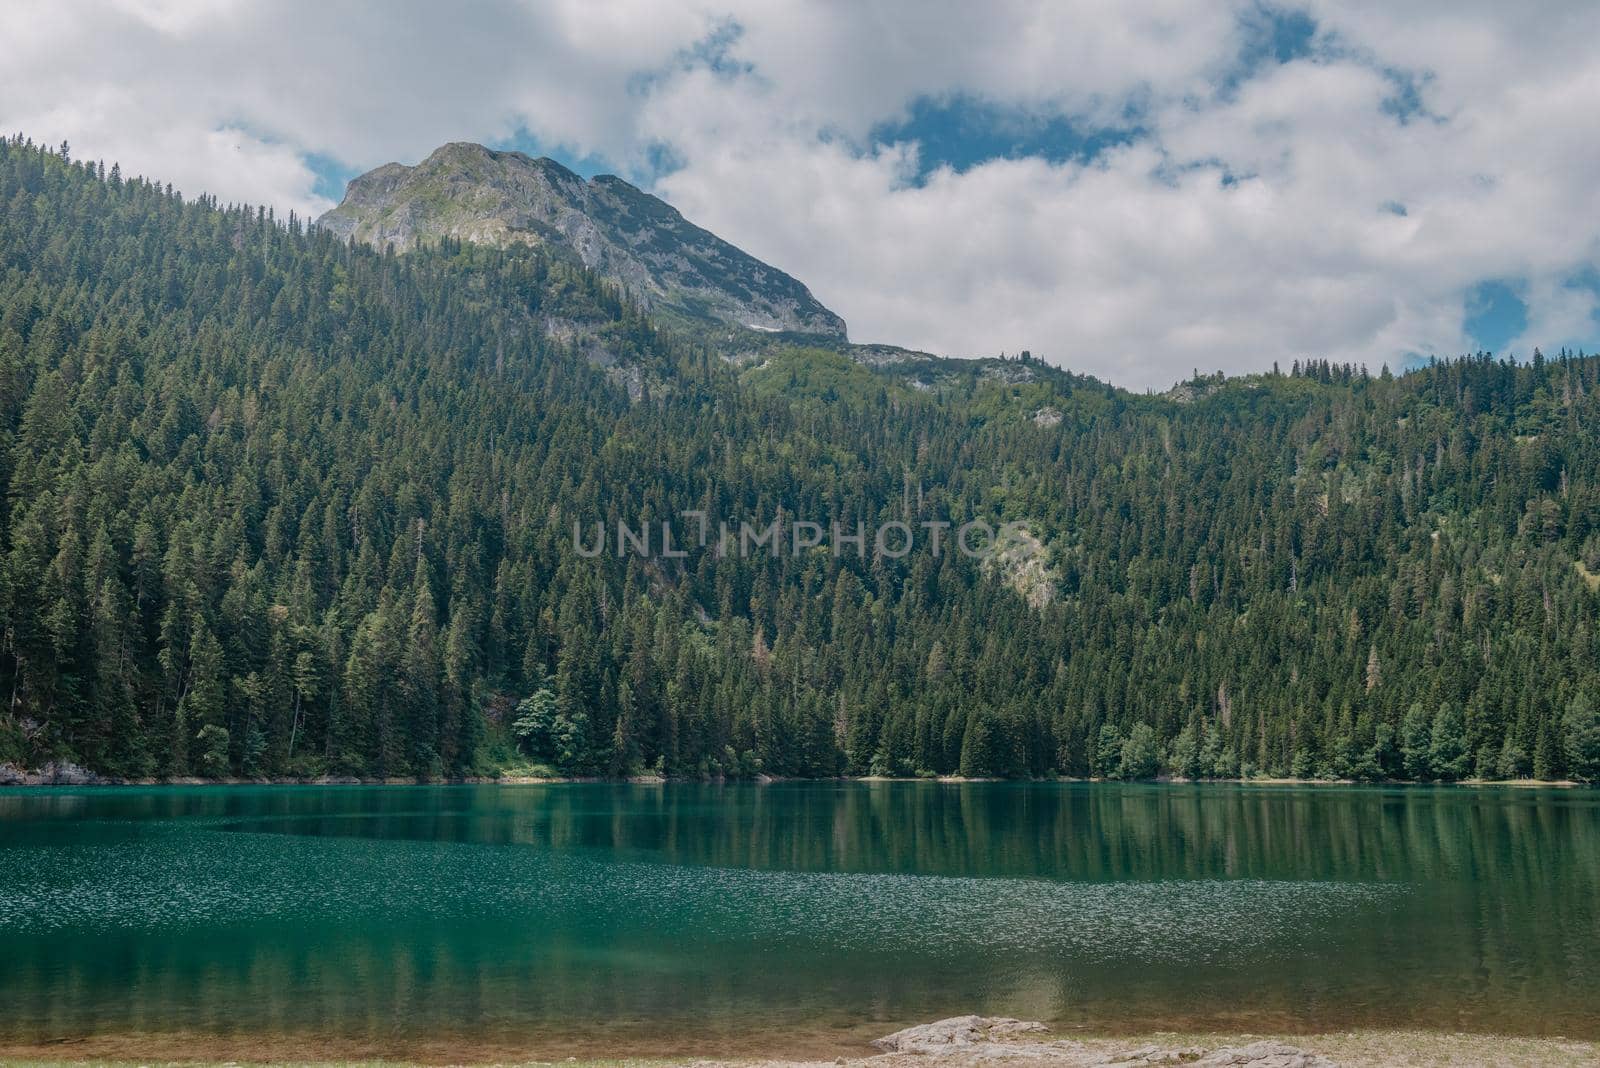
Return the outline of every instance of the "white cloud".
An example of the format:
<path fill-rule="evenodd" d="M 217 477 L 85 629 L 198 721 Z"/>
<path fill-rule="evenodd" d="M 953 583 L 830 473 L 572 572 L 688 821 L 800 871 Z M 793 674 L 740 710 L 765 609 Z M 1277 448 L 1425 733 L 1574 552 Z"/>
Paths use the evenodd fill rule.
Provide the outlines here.
<path fill-rule="evenodd" d="M 320 212 L 330 205 L 314 194 L 311 169 L 240 167 L 217 153 L 216 133 L 227 130 L 247 160 L 275 159 L 279 153 L 327 155 L 364 169 L 393 159 L 415 160 L 447 140 L 505 138 L 524 126 L 576 152 L 614 151 L 635 139 L 633 82 L 640 71 L 660 68 L 707 31 L 709 16 L 694 9 L 643 2 L 597 5 L 571 0 L 535 5 L 498 0 L 463 7 L 411 1 L 368 5 L 297 0 L 127 0 L 98 6 L 25 1 L 0 7 L 0 127 L 55 143 L 65 137 L 89 155 L 118 159 L 129 172 L 158 175 L 190 191 L 212 191 L 225 200 L 268 197 L 278 208 Z"/>
<path fill-rule="evenodd" d="M 914 96 L 960 91 L 1114 117 L 1127 97 L 1148 92 L 1172 95 L 1204 90 L 1205 81 L 1232 57 L 1238 13 L 1250 5 L 1232 2 L 1198 5 L 1179 0 L 1083 0 L 1069 5 L 1010 2 L 974 4 L 960 0 L 923 0 L 914 3 L 804 4 L 736 3 L 734 15 L 745 29 L 731 50 L 777 89 L 772 99 L 785 116 L 860 137 L 878 120 L 898 114 Z"/>
<path fill-rule="evenodd" d="M 182 186 L 309 213 L 323 208 L 305 154 L 324 154 L 363 168 L 393 159 L 414 160 L 447 139 L 497 140 L 525 127 L 543 142 L 640 169 L 661 144 L 683 163 L 657 186 L 692 219 L 802 278 L 850 322 L 853 336 L 966 355 L 1025 349 L 1130 386 L 1164 386 L 1194 368 L 1245 371 L 1306 355 L 1393 365 L 1410 352 L 1462 352 L 1463 294 L 1482 278 L 1524 278 L 1530 323 L 1521 350 L 1593 336 L 1594 293 L 1563 284 L 1573 272 L 1600 259 L 1600 144 L 1590 131 L 1600 104 L 1600 8 L 1547 6 L 1532 16 L 1496 4 L 1308 5 L 1318 25 L 1315 54 L 1232 83 L 1255 3 L 1119 2 L 790 5 L 753 0 L 447 6 L 128 0 L 101 8 L 43 3 L 0 8 L 0 123 Z M 918 181 L 914 145 L 869 146 L 868 134 L 922 97 L 954 94 L 1108 123 L 1136 106 L 1145 137 L 1085 163 L 1003 159 Z M 1417 87 L 1425 113 L 1400 122 L 1390 104 L 1404 78 Z"/>

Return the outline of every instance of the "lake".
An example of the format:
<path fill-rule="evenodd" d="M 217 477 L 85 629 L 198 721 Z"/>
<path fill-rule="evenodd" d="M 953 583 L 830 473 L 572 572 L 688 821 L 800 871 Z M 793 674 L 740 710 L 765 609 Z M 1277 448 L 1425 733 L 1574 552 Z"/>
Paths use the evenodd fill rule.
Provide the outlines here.
<path fill-rule="evenodd" d="M 577 785 L 0 789 L 0 1047 L 63 1043 L 62 1052 L 183 1051 L 417 1055 L 438 1051 L 569 1053 L 841 1053 L 901 1025 L 972 1011 L 1045 1019 L 1063 1030 L 1411 1028 L 1600 1037 L 1600 792 L 1564 790 L 1179 785 L 832 782 L 759 785 Z"/>

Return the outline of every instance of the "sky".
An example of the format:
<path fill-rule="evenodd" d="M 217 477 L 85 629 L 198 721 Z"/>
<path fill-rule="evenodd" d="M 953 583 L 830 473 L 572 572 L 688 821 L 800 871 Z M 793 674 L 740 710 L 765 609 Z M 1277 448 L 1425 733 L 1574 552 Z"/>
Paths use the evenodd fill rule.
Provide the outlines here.
<path fill-rule="evenodd" d="M 1551 2 L 1532 8 L 1482 0 L 1286 4 L 1137 0 L 1018 3 L 725 0 L 482 0 L 469 4 L 327 0 L 11 0 L 0 8 L 0 127 L 197 192 L 314 216 L 336 203 L 348 178 L 387 161 L 416 162 L 445 141 L 469 140 L 553 156 L 584 174 L 614 172 L 673 203 L 690 219 L 799 278 L 849 323 L 851 338 L 968 357 L 1022 351 L 1133 389 L 1164 388 L 1196 371 L 1246 373 L 1309 357 L 1398 369 L 1432 356 L 1600 346 L 1600 4 Z"/>

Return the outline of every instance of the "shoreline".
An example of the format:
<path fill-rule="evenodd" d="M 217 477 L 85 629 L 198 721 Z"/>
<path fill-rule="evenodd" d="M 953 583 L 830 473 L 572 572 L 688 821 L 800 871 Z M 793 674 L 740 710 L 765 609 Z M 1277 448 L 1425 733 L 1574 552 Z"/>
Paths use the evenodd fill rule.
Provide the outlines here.
<path fill-rule="evenodd" d="M 1600 784 L 1570 780 L 1516 779 L 1512 780 L 1468 779 L 1454 781 L 1319 779 L 1270 776 L 1247 778 L 1192 779 L 1170 776 L 1133 780 L 1061 776 L 1025 779 L 950 776 L 902 777 L 872 775 L 817 778 L 759 775 L 751 779 L 669 777 L 652 774 L 625 776 L 542 776 L 519 774 L 429 779 L 413 777 L 366 778 L 345 776 L 243 778 L 233 777 L 214 779 L 191 777 L 128 779 L 106 776 L 69 764 L 27 770 L 13 765 L 0 765 L 0 787 L 48 787 L 295 786 L 414 786 L 608 784 L 662 785 L 672 783 L 771 785 L 781 783 L 931 783 L 949 785 L 992 783 L 999 784 L 1227 785 L 1383 788 L 1399 786 L 1462 788 L 1565 789 L 1600 788 Z"/>
<path fill-rule="evenodd" d="M 662 1041 L 659 1053 L 640 1051 L 636 1044 L 610 1046 L 603 1040 L 569 1038 L 527 1043 L 462 1043 L 453 1039 L 386 1043 L 330 1036 L 167 1034 L 111 1035 L 37 1042 L 0 1042 L 0 1065 L 241 1065 L 250 1064 L 435 1066 L 440 1065 L 558 1065 L 573 1068 L 628 1066 L 671 1068 L 722 1065 L 732 1068 L 902 1068 L 936 1063 L 941 1068 L 979 1068 L 1004 1060 L 1065 1068 L 1141 1064 L 1257 1065 L 1261 1068 L 1374 1068 L 1504 1064 L 1541 1068 L 1600 1063 L 1600 1043 L 1559 1037 L 1380 1029 L 1311 1032 L 1185 1031 L 1160 1030 L 1101 1033 L 1094 1030 L 1053 1032 L 1034 1022 L 968 1016 L 912 1027 L 865 1044 L 796 1043 L 781 1036 L 740 1041 Z M 967 1031 L 970 1039 L 949 1035 L 952 1024 Z"/>

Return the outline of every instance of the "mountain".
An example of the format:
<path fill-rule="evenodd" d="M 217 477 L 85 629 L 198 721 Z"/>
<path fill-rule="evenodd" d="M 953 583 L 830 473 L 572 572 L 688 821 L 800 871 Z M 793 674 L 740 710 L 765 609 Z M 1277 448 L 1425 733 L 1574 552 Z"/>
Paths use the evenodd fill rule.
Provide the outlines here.
<path fill-rule="evenodd" d="M 773 341 L 749 360 L 659 322 L 560 249 L 438 241 L 399 256 L 80 163 L 19 140 L 0 140 L 0 644 L 0 777 L 62 761 L 115 776 L 455 776 L 540 765 L 572 774 L 1071 776 L 1600 777 L 1600 359 L 1567 353 L 1515 363 L 1474 355 L 1390 377 L 1316 361 L 1280 374 L 1198 378 L 1170 396 L 1134 394 L 1031 360 L 956 361 L 883 348 L 868 363 L 831 348 Z M 952 549 L 960 526 L 1024 524 L 975 557 Z M 795 547 L 790 521 L 817 524 L 824 541 Z M 623 546 L 617 524 L 649 539 L 650 555 Z"/>
<path fill-rule="evenodd" d="M 389 163 L 351 181 L 341 204 L 319 218 L 318 225 L 340 236 L 402 251 L 443 236 L 497 247 L 516 242 L 538 245 L 556 255 L 570 258 L 618 285 L 642 307 L 690 323 L 719 322 L 764 332 L 783 331 L 844 340 L 845 322 L 818 302 L 801 282 L 685 220 L 676 209 L 613 175 L 601 175 L 587 181 L 555 161 L 464 142 L 442 146 L 415 167 Z"/>

